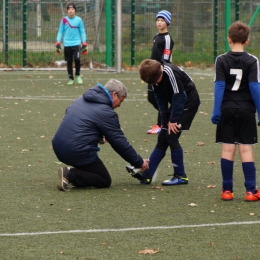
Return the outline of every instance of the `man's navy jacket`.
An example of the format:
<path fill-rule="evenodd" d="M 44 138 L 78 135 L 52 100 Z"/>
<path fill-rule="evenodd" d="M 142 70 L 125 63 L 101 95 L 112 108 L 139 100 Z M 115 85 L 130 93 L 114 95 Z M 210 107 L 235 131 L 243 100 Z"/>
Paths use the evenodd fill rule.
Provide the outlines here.
<path fill-rule="evenodd" d="M 99 150 L 98 143 L 104 136 L 113 149 L 126 161 L 137 168 L 142 168 L 143 160 L 129 143 L 126 138 L 120 127 L 118 116 L 112 107 L 113 101 L 108 91 L 100 84 L 89 89 L 80 97 L 75 100 L 67 109 L 62 122 L 52 140 L 53 149 L 58 159 L 64 163 L 76 167 L 91 164 L 97 159 Z"/>

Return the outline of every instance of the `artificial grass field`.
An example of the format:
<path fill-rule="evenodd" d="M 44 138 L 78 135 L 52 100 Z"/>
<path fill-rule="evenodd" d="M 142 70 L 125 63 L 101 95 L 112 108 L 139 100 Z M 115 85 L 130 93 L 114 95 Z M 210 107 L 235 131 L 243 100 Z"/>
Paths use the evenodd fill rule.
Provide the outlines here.
<path fill-rule="evenodd" d="M 86 259 L 90 260 L 125 259 L 158 259 L 162 260 L 175 259 L 181 260 L 192 259 L 260 259 L 260 202 L 245 202 L 244 179 L 240 160 L 237 154 L 234 166 L 234 200 L 226 202 L 221 200 L 221 180 L 220 165 L 221 145 L 215 144 L 215 127 L 210 120 L 213 98 L 213 70 L 185 69 L 195 82 L 199 92 L 202 103 L 189 132 L 183 132 L 180 139 L 185 155 L 185 166 L 189 181 L 189 185 L 166 187 L 160 183 L 171 176 L 172 172 L 169 150 L 160 165 L 156 181 L 150 185 L 141 185 L 125 171 L 127 163 L 107 144 L 100 146 L 99 156 L 104 162 L 112 175 L 112 186 L 108 189 L 73 189 L 69 192 L 61 192 L 56 188 L 58 167 L 62 166 L 52 151 L 51 140 L 63 117 L 66 107 L 87 89 L 99 82 L 104 85 L 111 77 L 121 80 L 128 89 L 129 95 L 116 111 L 119 115 L 121 126 L 129 141 L 143 158 L 148 158 L 156 143 L 157 136 L 145 134 L 147 130 L 155 123 L 157 114 L 152 105 L 148 103 L 146 93 L 147 86 L 139 78 L 138 72 L 124 72 L 120 74 L 110 72 L 82 71 L 83 86 L 67 86 L 67 76 L 65 71 L 2 71 L 0 75 L 1 82 L 0 93 L 0 127 L 1 157 L 0 172 L 1 179 L 0 200 L 0 259 Z M 254 149 L 257 173 L 259 168 L 260 145 L 256 145 Z M 140 254 L 140 250 L 151 249 L 159 252 L 153 254 Z M 260 184 L 259 173 L 256 181 Z"/>

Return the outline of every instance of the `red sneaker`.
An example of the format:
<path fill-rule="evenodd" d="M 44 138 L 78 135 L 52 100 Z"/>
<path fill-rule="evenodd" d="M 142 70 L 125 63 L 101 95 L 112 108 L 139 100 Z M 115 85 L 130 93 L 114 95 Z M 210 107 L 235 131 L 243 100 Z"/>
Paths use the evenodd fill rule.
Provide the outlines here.
<path fill-rule="evenodd" d="M 257 193 L 253 194 L 252 192 L 246 192 L 245 200 L 249 202 L 254 201 L 258 201 L 260 197 L 260 194 L 258 190 L 257 189 Z"/>
<path fill-rule="evenodd" d="M 158 125 L 154 125 L 151 129 L 147 131 L 147 134 L 159 134 L 161 130 L 161 129 Z"/>
<path fill-rule="evenodd" d="M 256 190 L 256 194 L 255 194 L 259 199 L 260 201 L 260 191 L 258 190 Z"/>
<path fill-rule="evenodd" d="M 227 201 L 229 201 L 233 199 L 233 193 L 231 191 L 225 190 L 227 191 L 223 191 L 222 194 L 222 200 Z"/>

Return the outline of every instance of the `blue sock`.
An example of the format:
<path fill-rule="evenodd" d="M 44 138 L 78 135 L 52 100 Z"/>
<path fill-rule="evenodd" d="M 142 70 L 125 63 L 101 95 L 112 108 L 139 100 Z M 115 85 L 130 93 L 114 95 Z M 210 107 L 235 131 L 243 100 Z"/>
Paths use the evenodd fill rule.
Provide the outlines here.
<path fill-rule="evenodd" d="M 164 157 L 166 153 L 165 151 L 155 148 L 151 154 L 149 158 L 149 169 L 145 171 L 144 172 L 145 176 L 149 177 L 147 178 L 152 178 L 157 168 L 161 161 Z"/>
<path fill-rule="evenodd" d="M 255 163 L 253 162 L 246 162 L 242 163 L 242 166 L 244 174 L 245 180 L 244 184 L 247 192 L 253 192 L 251 193 L 255 194 L 256 186 L 256 172 Z"/>
<path fill-rule="evenodd" d="M 187 177 L 185 173 L 184 167 L 183 156 L 183 149 L 181 148 L 177 150 L 172 150 L 171 153 L 171 158 L 174 171 L 174 175 L 178 175 L 183 177 Z"/>
<path fill-rule="evenodd" d="M 233 193 L 233 166 L 234 162 L 223 158 L 221 158 L 221 164 L 222 180 L 222 185 L 223 191 L 225 191 L 227 190 Z"/>

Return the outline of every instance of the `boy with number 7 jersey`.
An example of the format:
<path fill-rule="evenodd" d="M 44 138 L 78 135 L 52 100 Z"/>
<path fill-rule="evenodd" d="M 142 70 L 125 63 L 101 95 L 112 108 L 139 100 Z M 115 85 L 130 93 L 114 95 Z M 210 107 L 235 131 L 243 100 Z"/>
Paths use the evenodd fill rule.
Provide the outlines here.
<path fill-rule="evenodd" d="M 237 21 L 230 26 L 228 32 L 228 39 L 230 51 L 217 57 L 215 63 L 214 102 L 211 120 L 213 124 L 217 124 L 216 137 L 216 143 L 222 143 L 221 165 L 222 179 L 222 200 L 233 200 L 233 176 L 234 158 L 237 146 L 240 154 L 245 181 L 244 183 L 246 190 L 245 201 L 256 201 L 260 199 L 260 193 L 256 187 L 256 170 L 253 155 L 253 150 L 252 146 L 257 143 L 257 131 L 255 115 L 257 108 L 258 114 L 258 125 L 260 125 L 260 95 L 259 72 L 259 62 L 257 58 L 244 51 L 244 47 L 248 44 L 250 28 L 244 23 Z"/>

